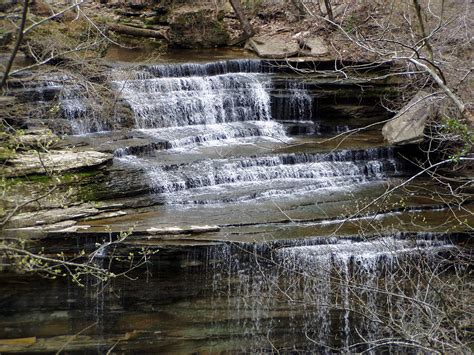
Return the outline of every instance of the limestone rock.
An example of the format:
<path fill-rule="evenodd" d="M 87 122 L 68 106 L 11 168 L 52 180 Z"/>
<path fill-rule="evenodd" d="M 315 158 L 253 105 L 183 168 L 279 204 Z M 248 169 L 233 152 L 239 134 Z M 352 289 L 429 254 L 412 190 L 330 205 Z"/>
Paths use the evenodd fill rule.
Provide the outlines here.
<path fill-rule="evenodd" d="M 13 138 L 15 145 L 22 149 L 37 149 L 48 148 L 55 144 L 59 139 L 50 129 L 44 128 L 38 128 L 32 129 L 23 130 L 21 134 L 15 135 Z"/>
<path fill-rule="evenodd" d="M 298 54 L 300 49 L 298 43 L 294 40 L 289 40 L 285 38 L 268 36 L 256 36 L 248 40 L 247 46 L 253 50 L 257 53 L 259 57 L 278 59 L 290 57 Z"/>
<path fill-rule="evenodd" d="M 147 229 L 146 232 L 151 235 L 157 235 L 180 234 L 195 234 L 211 232 L 216 232 L 220 230 L 220 227 L 216 225 L 193 225 L 189 226 L 184 226 L 164 227 L 160 228 L 152 227 Z"/>
<path fill-rule="evenodd" d="M 8 224 L 9 227 L 18 228 L 43 226 L 43 228 L 50 229 L 61 229 L 73 226 L 75 223 L 65 221 L 71 221 L 99 214 L 102 212 L 88 204 L 83 204 L 64 208 L 57 208 L 37 211 L 35 212 L 25 212 L 19 213 L 11 218 Z M 53 225 L 48 228 L 47 225 Z"/>
<path fill-rule="evenodd" d="M 48 172 L 62 172 L 70 170 L 80 170 L 99 166 L 111 162 L 114 157 L 110 154 L 102 153 L 94 151 L 79 151 L 79 152 L 64 150 L 58 150 L 46 153 L 38 152 L 31 152 L 18 154 L 12 159 L 8 160 L 8 165 L 5 169 L 5 176 L 10 177 L 34 174 L 44 174 Z"/>
<path fill-rule="evenodd" d="M 407 105 L 404 106 L 394 118 L 383 126 L 382 133 L 385 139 L 391 144 L 399 145 L 420 142 L 424 139 L 424 134 L 423 134 L 427 120 L 433 112 L 430 106 L 430 99 L 426 97 L 430 95 L 430 94 L 424 91 L 419 91 L 410 101 Z"/>
<path fill-rule="evenodd" d="M 299 44 L 303 49 L 303 53 L 307 55 L 314 56 L 324 56 L 329 54 L 329 50 L 325 42 L 322 38 L 315 36 L 310 37 L 302 37 L 298 39 Z"/>

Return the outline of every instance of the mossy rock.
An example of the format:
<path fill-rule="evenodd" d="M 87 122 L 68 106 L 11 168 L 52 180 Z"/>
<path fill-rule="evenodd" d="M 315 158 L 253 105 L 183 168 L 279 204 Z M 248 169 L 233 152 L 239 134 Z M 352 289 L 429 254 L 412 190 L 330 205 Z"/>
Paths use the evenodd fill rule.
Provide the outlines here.
<path fill-rule="evenodd" d="M 223 46 L 227 45 L 229 38 L 229 34 L 222 22 L 213 9 L 207 8 L 200 8 L 186 7 L 173 12 L 169 18 L 170 28 L 170 34 L 171 46 L 185 48 L 210 48 Z"/>

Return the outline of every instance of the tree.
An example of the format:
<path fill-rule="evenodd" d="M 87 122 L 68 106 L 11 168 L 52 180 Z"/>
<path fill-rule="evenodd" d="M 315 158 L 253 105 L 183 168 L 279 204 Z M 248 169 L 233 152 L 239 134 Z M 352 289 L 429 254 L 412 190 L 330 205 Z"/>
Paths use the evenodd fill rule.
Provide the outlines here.
<path fill-rule="evenodd" d="M 254 31 L 250 23 L 243 10 L 239 0 L 229 0 L 233 9 L 239 20 L 241 24 L 246 38 L 248 38 L 254 35 Z"/>

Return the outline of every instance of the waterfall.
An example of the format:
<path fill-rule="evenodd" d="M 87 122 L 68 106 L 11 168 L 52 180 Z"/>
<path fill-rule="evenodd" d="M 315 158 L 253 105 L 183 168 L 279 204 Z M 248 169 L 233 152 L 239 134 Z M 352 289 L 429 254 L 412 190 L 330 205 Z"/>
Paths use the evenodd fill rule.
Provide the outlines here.
<path fill-rule="evenodd" d="M 255 73 L 233 73 L 214 76 L 157 78 L 114 82 L 114 87 L 130 105 L 135 115 L 135 123 L 137 128 L 150 128 L 222 123 L 239 121 L 270 120 L 270 97 L 265 87 L 266 83 Z"/>
<path fill-rule="evenodd" d="M 170 145 L 171 147 L 192 146 L 207 142 L 254 137 L 262 137 L 286 139 L 285 127 L 273 120 L 289 120 L 308 123 L 312 118 L 313 99 L 304 83 L 300 80 L 293 78 L 284 79 L 274 76 L 274 68 L 261 60 L 229 60 L 205 63 L 141 65 L 134 68 L 120 67 L 111 69 L 109 85 L 113 93 L 119 100 L 118 105 L 124 104 L 132 110 L 135 129 L 144 130 L 156 139 L 167 139 L 170 135 L 193 130 L 187 137 L 182 137 Z M 60 86 L 59 100 L 62 116 L 69 120 L 74 134 L 84 134 L 106 130 L 120 126 L 128 122 L 120 111 L 114 118 L 102 117 L 99 108 L 105 105 L 81 86 L 70 84 L 70 78 L 64 77 L 50 77 L 51 87 Z M 275 80 L 279 88 L 274 88 Z M 265 126 L 263 122 L 273 122 Z"/>
<path fill-rule="evenodd" d="M 157 128 L 249 121 L 270 120 L 270 101 L 269 90 L 272 84 L 267 75 L 263 75 L 264 68 L 260 60 L 233 60 L 201 64 L 155 65 L 139 67 L 135 70 L 127 71 L 119 69 L 112 74 L 115 79 L 112 83 L 113 87 L 130 106 L 134 113 L 136 129 Z"/>
<path fill-rule="evenodd" d="M 119 162 L 144 171 L 151 191 L 165 195 L 168 203 L 207 203 L 213 201 L 242 201 L 250 199 L 290 196 L 303 193 L 314 193 L 318 190 L 326 188 L 346 189 L 355 185 L 383 179 L 397 174 L 399 164 L 394 158 L 394 151 L 390 147 L 364 150 L 345 150 L 328 153 L 295 153 L 225 159 L 207 159 L 180 165 L 159 164 L 152 158 L 129 156 L 118 158 Z M 210 198 L 215 194 L 218 199 Z"/>
<path fill-rule="evenodd" d="M 49 74 L 38 84 L 34 83 L 35 90 L 38 95 L 39 103 L 43 103 L 50 102 L 57 98 L 59 105 L 49 108 L 49 114 L 59 111 L 60 115 L 70 123 L 71 133 L 75 135 L 82 135 L 94 132 L 104 131 L 110 129 L 110 122 L 113 118 L 104 119 L 105 115 L 102 111 L 104 104 L 99 96 L 96 92 L 89 92 L 87 87 L 81 83 L 77 83 L 77 79 L 65 74 L 54 74 Z"/>
<path fill-rule="evenodd" d="M 155 77 L 175 77 L 198 76 L 205 76 L 247 72 L 258 73 L 269 73 L 273 72 L 273 67 L 265 63 L 258 59 L 240 59 L 232 60 L 218 61 L 206 63 L 194 63 L 168 64 L 140 66 L 137 69 L 134 73 L 136 78 L 145 79 Z M 117 75 L 123 75 L 128 76 L 131 74 L 120 70 Z"/>
<path fill-rule="evenodd" d="M 214 262 L 213 281 L 214 294 L 226 289 L 229 305 L 229 312 L 237 312 L 240 325 L 248 334 L 268 336 L 277 331 L 273 318 L 278 318 L 278 309 L 287 311 L 290 326 L 283 331 L 294 340 L 300 337 L 313 339 L 305 350 L 330 354 L 334 345 L 346 352 L 354 352 L 348 347 L 360 341 L 357 334 L 363 334 L 368 341 L 389 335 L 391 330 L 378 318 L 385 314 L 387 303 L 393 305 L 390 292 L 400 293 L 400 283 L 414 265 L 421 267 L 431 267 L 439 261 L 443 254 L 455 248 L 443 236 L 429 233 L 404 234 L 396 233 L 368 241 L 358 237 L 341 239 L 327 238 L 312 238 L 301 241 L 282 241 L 260 245 L 250 244 L 231 244 L 207 254 L 208 260 L 221 260 L 220 264 Z M 403 291 L 406 296 L 421 297 L 423 301 L 428 301 L 425 294 L 417 295 L 424 287 L 416 284 L 414 289 L 407 288 Z M 361 312 L 369 318 L 360 317 L 358 312 Z"/>
<path fill-rule="evenodd" d="M 97 132 L 107 130 L 108 126 L 102 118 L 99 112 L 102 104 L 95 98 L 84 91 L 84 88 L 79 85 L 75 85 L 65 84 L 62 89 L 59 98 L 60 106 L 63 116 L 70 121 L 73 134 L 80 135 L 86 134 L 92 132 Z"/>
<path fill-rule="evenodd" d="M 212 124 L 196 125 L 181 127 L 171 127 L 156 129 L 143 129 L 139 131 L 144 135 L 156 139 L 165 140 L 170 149 L 177 149 L 181 148 L 188 149 L 192 147 L 208 145 L 223 145 L 242 142 L 245 143 L 245 139 L 259 137 L 264 137 L 278 141 L 283 141 L 285 136 L 285 130 L 281 125 L 273 121 L 250 121 L 248 122 L 231 122 L 223 124 Z"/>

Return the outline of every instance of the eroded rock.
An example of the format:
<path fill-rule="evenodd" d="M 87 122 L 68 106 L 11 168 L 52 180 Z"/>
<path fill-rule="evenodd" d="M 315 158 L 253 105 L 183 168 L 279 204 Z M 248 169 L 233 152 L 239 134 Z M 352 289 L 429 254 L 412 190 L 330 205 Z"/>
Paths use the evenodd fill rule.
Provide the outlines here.
<path fill-rule="evenodd" d="M 188 227 L 179 226 L 171 227 L 164 227 L 160 228 L 152 227 L 146 230 L 147 233 L 151 235 L 160 235 L 181 234 L 195 234 L 211 232 L 216 232 L 220 230 L 220 227 L 216 225 L 201 225 L 203 226 L 196 225 L 192 225 Z"/>

